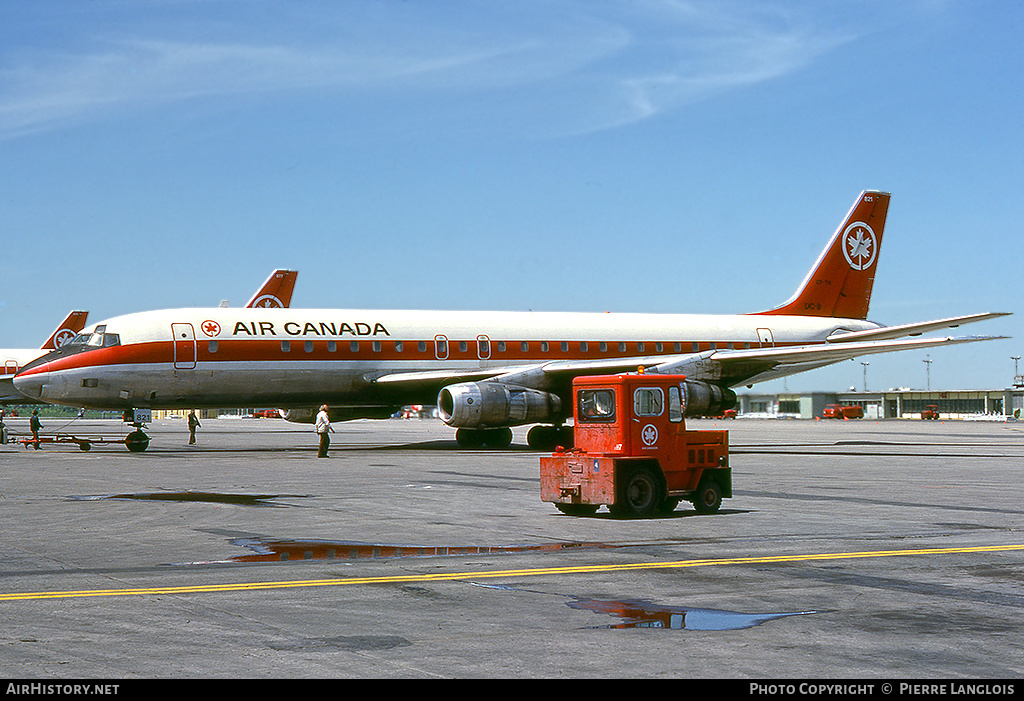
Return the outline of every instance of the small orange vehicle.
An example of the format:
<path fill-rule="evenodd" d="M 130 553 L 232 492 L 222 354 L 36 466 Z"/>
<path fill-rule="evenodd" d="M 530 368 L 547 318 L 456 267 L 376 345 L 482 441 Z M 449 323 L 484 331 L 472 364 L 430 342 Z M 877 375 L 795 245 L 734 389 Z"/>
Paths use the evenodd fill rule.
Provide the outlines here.
<path fill-rule="evenodd" d="M 706 384 L 688 382 L 684 375 L 632 374 L 580 377 L 573 381 L 574 413 L 574 447 L 540 458 L 541 499 L 570 515 L 592 515 L 604 504 L 614 516 L 643 517 L 672 512 L 682 499 L 691 501 L 699 513 L 717 513 L 723 499 L 733 496 L 727 430 L 687 430 L 684 424 L 689 394 L 708 390 Z M 722 403 L 735 403 L 735 396 L 729 391 Z"/>
<path fill-rule="evenodd" d="M 937 420 L 939 417 L 938 405 L 927 405 L 925 409 L 921 413 L 921 419 L 926 420 Z"/>
<path fill-rule="evenodd" d="M 864 414 L 862 406 L 856 405 L 843 405 L 834 404 L 826 406 L 823 412 L 822 418 L 849 419 L 856 419 L 863 418 Z"/>

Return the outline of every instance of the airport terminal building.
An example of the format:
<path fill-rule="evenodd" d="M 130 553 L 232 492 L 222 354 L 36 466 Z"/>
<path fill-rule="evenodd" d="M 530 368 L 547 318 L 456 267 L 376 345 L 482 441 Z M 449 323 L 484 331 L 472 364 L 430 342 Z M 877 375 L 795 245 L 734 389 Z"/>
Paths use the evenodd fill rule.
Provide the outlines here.
<path fill-rule="evenodd" d="M 1024 385 L 1002 389 L 972 390 L 922 390 L 901 388 L 878 392 L 853 391 L 843 392 L 820 391 L 801 393 L 764 394 L 751 392 L 738 394 L 737 415 L 749 418 L 777 418 L 812 419 L 821 418 L 827 405 L 857 405 L 863 408 L 863 419 L 921 419 L 921 412 L 930 407 L 936 407 L 941 419 L 960 420 L 1000 420 L 1024 417 Z M 196 410 L 201 418 L 211 418 L 219 415 L 248 416 L 261 415 L 260 409 Z M 154 412 L 155 418 L 186 415 L 186 409 Z"/>
<path fill-rule="evenodd" d="M 828 405 L 858 405 L 862 407 L 865 419 L 920 418 L 922 412 L 931 406 L 937 407 L 941 419 L 1021 418 L 1024 401 L 1024 387 L 1016 386 L 1011 388 L 980 390 L 918 390 L 901 388 L 878 392 L 854 391 L 836 393 L 824 392 L 770 394 L 738 394 L 738 414 L 757 417 L 819 419 Z"/>

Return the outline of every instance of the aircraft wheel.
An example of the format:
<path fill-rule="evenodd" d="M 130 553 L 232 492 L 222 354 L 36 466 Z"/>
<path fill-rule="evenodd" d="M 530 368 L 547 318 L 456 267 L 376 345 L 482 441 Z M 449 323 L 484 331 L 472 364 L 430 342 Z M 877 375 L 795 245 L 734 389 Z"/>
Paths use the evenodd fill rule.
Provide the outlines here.
<path fill-rule="evenodd" d="M 722 499 L 721 490 L 716 481 L 708 479 L 702 482 L 698 487 L 694 496 L 693 501 L 694 506 L 698 513 L 707 514 L 716 512 L 720 509 Z"/>
<path fill-rule="evenodd" d="M 553 450 L 553 442 L 550 435 L 551 427 L 545 426 L 534 426 L 528 431 L 527 438 L 527 443 L 529 447 L 538 450 Z"/>
<path fill-rule="evenodd" d="M 457 428 L 455 439 L 458 445 L 463 448 L 478 448 L 483 447 L 485 439 L 484 435 L 484 431 L 477 429 Z"/>
<path fill-rule="evenodd" d="M 558 435 L 558 444 L 568 450 L 574 447 L 574 429 L 570 426 L 563 426 L 557 429 Z"/>
<path fill-rule="evenodd" d="M 653 468 L 645 465 L 623 469 L 622 478 L 617 488 L 616 504 L 611 509 L 613 514 L 621 517 L 632 518 L 640 518 L 652 516 L 664 501 L 662 486 Z"/>
<path fill-rule="evenodd" d="M 484 435 L 483 442 L 487 447 L 500 449 L 509 447 L 513 439 L 513 433 L 511 428 L 506 427 L 483 430 Z"/>
<path fill-rule="evenodd" d="M 558 427 L 546 425 L 538 425 L 530 429 L 527 435 L 527 445 L 536 450 L 552 451 L 559 445 L 570 449 L 573 444 L 573 435 L 571 427 Z"/>
<path fill-rule="evenodd" d="M 143 452 L 148 448 L 150 441 L 149 436 L 139 429 L 128 434 L 125 439 L 125 445 L 130 452 Z"/>

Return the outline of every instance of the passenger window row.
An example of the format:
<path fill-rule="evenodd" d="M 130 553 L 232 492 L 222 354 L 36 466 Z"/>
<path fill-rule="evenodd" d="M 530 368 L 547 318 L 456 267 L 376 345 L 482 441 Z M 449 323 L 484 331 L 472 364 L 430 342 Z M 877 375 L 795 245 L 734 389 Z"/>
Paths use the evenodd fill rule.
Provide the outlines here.
<path fill-rule="evenodd" d="M 488 340 L 479 339 L 472 345 L 478 359 L 490 359 L 492 345 L 498 354 L 510 353 L 510 348 L 518 347 L 521 354 L 538 350 L 543 353 L 555 352 L 568 353 L 571 349 L 580 353 L 603 354 L 611 351 L 621 353 L 633 352 L 658 354 L 667 353 L 699 352 L 703 350 L 714 350 L 720 346 L 730 349 L 741 347 L 749 350 L 751 344 L 747 342 L 741 344 L 730 342 L 726 344 L 711 343 L 653 342 L 571 342 L 527 341 L 508 343 L 504 341 L 492 342 Z M 349 351 L 355 353 L 368 348 L 374 352 L 383 352 L 386 348 L 397 353 L 406 352 L 406 344 L 415 348 L 415 352 L 423 354 L 431 350 L 436 358 L 447 359 L 453 347 L 461 354 L 469 353 L 471 342 L 465 341 L 452 342 L 443 337 L 437 337 L 432 344 L 426 341 L 411 342 L 351 341 L 347 344 Z M 301 348 L 307 353 L 312 353 L 318 346 L 316 342 L 308 340 L 303 342 L 295 342 L 295 348 Z M 329 353 L 338 352 L 339 342 L 330 340 L 319 346 Z M 282 352 L 291 352 L 294 347 L 292 341 L 284 340 L 280 342 Z M 208 353 L 218 353 L 219 343 L 215 339 L 208 342 Z"/>

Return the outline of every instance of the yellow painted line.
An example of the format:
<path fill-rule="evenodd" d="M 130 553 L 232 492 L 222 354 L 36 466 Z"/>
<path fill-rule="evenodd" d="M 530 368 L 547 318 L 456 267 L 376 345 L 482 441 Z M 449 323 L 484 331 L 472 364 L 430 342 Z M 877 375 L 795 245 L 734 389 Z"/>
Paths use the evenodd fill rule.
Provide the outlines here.
<path fill-rule="evenodd" d="M 1024 550 L 1024 543 L 990 546 L 933 548 L 746 557 L 618 564 L 605 564 L 508 570 L 425 574 L 393 575 L 352 578 L 216 584 L 126 589 L 101 589 L 70 591 L 10 593 L 0 595 L 0 601 L 16 601 L 69 598 L 157 595 L 175 595 L 250 591 L 390 583 L 402 583 L 552 575 L 583 574 L 695 567 L 755 564 L 771 564 L 851 559 L 1007 552 Z"/>

